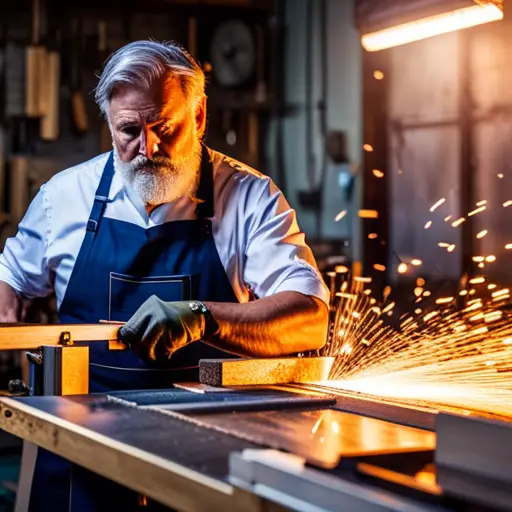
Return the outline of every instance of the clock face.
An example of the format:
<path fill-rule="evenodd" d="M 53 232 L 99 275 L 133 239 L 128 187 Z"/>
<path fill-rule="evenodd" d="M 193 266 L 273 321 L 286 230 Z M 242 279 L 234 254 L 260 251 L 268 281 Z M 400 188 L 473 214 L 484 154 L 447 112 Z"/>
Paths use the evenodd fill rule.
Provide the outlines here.
<path fill-rule="evenodd" d="M 255 44 L 253 35 L 248 25 L 241 21 L 237 20 L 229 20 L 220 24 L 213 36 L 210 49 L 211 53 L 212 69 L 213 74 L 218 84 L 224 87 L 235 87 L 243 84 L 250 79 L 254 72 L 255 68 Z"/>

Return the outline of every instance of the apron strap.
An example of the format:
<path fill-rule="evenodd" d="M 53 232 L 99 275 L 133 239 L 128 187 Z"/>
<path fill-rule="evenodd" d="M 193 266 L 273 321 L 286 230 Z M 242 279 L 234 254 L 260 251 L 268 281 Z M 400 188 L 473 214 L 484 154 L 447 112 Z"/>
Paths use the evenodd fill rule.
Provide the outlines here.
<path fill-rule="evenodd" d="M 200 201 L 196 207 L 196 214 L 199 219 L 208 219 L 214 217 L 214 197 L 213 174 L 213 164 L 210 158 L 210 155 L 205 145 L 202 145 L 201 167 L 200 172 L 200 179 L 197 191 L 197 197 Z"/>
<path fill-rule="evenodd" d="M 98 187 L 96 191 L 93 205 L 87 224 L 87 230 L 86 237 L 87 239 L 89 231 L 92 235 L 98 230 L 99 224 L 103 216 L 108 198 L 109 193 L 114 174 L 113 155 L 113 151 L 111 151 L 103 171 Z"/>
<path fill-rule="evenodd" d="M 73 270 L 72 277 L 76 270 L 80 270 L 87 260 L 91 248 L 104 213 L 114 173 L 113 156 L 113 152 L 111 152 L 103 170 L 99 185 L 96 191 L 94 201 L 86 228 L 85 236 Z"/>

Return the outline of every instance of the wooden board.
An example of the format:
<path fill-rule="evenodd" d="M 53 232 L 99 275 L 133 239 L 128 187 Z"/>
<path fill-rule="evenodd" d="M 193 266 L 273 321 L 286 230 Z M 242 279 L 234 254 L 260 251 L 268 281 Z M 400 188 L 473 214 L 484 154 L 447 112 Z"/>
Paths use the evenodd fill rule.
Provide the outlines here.
<path fill-rule="evenodd" d="M 313 357 L 293 358 L 248 359 L 221 359 L 201 360 L 199 364 L 199 380 L 201 384 L 215 387 L 228 386 L 249 386 L 312 382 L 326 380 L 329 374 L 335 358 L 328 357 Z"/>
<path fill-rule="evenodd" d="M 229 453 L 255 447 L 228 436 L 201 429 L 157 412 L 143 411 L 136 407 L 109 402 L 103 395 L 87 395 L 72 397 L 50 397 L 0 398 L 0 428 L 57 454 L 174 509 L 193 512 L 206 510 L 259 511 L 264 510 L 262 500 L 256 496 L 233 487 L 223 478 L 227 475 Z M 213 453 L 207 452 L 208 445 Z M 221 478 L 211 475 L 222 474 Z"/>
<path fill-rule="evenodd" d="M 103 324 L 57 324 L 53 325 L 37 324 L 0 324 L 0 350 L 28 350 L 35 349 L 43 345 L 61 345 L 61 334 L 64 332 L 69 332 L 73 341 L 109 341 L 109 349 L 126 349 L 125 345 L 117 341 L 118 337 L 119 324 Z"/>

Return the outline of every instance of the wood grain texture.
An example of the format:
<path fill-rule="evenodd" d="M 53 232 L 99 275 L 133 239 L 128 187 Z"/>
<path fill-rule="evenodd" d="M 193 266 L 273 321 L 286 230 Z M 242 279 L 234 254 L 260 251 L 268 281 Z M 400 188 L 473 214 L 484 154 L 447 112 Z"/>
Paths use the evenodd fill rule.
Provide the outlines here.
<path fill-rule="evenodd" d="M 334 359 L 329 357 L 306 357 L 302 358 L 280 358 L 258 359 L 221 359 L 201 360 L 199 366 L 199 380 L 201 384 L 215 387 L 230 386 L 249 386 L 315 382 L 324 380 L 328 378 Z"/>
<path fill-rule="evenodd" d="M 57 345 L 61 344 L 60 339 L 62 332 L 69 332 L 73 341 L 109 341 L 109 349 L 124 349 L 127 347 L 118 341 L 118 331 L 120 326 L 117 324 L 57 324 L 53 325 L 33 324 L 0 324 L 0 350 L 28 350 L 35 349 L 43 345 Z"/>
<path fill-rule="evenodd" d="M 61 408 L 67 409 L 66 416 L 69 420 L 45 412 L 20 401 L 2 397 L 0 401 L 0 428 L 17 436 L 34 443 L 67 459 L 149 497 L 174 509 L 187 512 L 197 512 L 207 510 L 221 510 L 257 512 L 265 510 L 265 503 L 256 496 L 233 487 L 225 481 L 216 479 L 154 454 L 83 427 L 77 424 L 88 412 L 88 408 L 78 402 L 74 404 L 64 398 L 60 398 Z"/>

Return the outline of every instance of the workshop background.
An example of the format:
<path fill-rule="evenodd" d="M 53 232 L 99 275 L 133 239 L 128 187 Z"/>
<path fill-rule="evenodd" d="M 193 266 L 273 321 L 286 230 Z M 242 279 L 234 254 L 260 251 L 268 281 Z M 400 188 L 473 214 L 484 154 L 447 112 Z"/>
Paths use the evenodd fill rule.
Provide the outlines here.
<path fill-rule="evenodd" d="M 204 0 L 79 0 L 64 3 L 53 0 L 20 0 L 0 5 L 0 246 L 13 234 L 30 201 L 42 183 L 57 172 L 111 149 L 110 133 L 95 104 L 93 94 L 96 78 L 108 54 L 130 41 L 147 38 L 179 41 L 199 60 L 208 76 L 208 145 L 271 176 L 297 212 L 299 223 L 314 251 L 321 270 L 326 274 L 341 264 L 359 275 L 372 275 L 374 290 L 392 284 L 397 294 L 410 292 L 419 277 L 438 283 L 443 290 L 456 287 L 462 277 L 479 272 L 475 254 L 495 255 L 485 274 L 505 287 L 512 280 L 506 255 L 512 235 L 509 211 L 504 206 L 512 197 L 512 68 L 512 35 L 510 15 L 498 21 L 375 52 L 364 50 L 360 36 L 374 27 L 419 18 L 440 10 L 459 7 L 472 1 L 452 0 Z M 9 507 L 17 470 L 20 443 L 2 434 L 0 438 L 0 495 Z M 25 321 L 49 323 L 56 321 L 52 299 L 26 303 Z M 19 354 L 0 353 L 0 390 L 21 374 Z M 468 216 L 455 230 L 453 223 L 480 204 L 485 207 L 485 215 Z M 402 265 L 417 258 L 422 265 Z"/>

